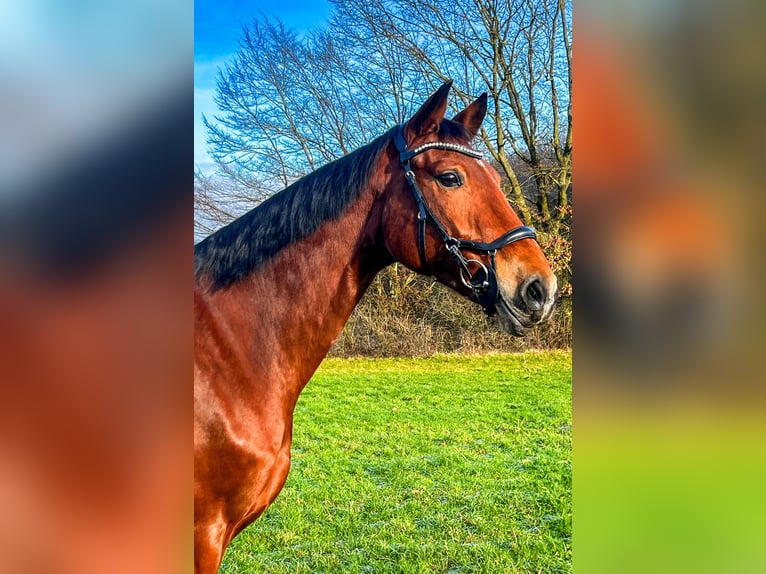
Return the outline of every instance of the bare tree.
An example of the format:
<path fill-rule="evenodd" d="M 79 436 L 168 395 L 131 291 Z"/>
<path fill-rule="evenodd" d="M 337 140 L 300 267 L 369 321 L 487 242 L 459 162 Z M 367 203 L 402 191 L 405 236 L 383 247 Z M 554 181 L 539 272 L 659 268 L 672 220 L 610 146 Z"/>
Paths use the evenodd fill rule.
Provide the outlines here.
<path fill-rule="evenodd" d="M 401 120 L 410 109 L 400 103 L 399 94 L 404 91 L 401 59 L 387 52 L 373 63 L 368 60 L 368 55 L 341 45 L 333 31 L 319 32 L 302 39 L 279 23 L 264 19 L 245 27 L 236 59 L 219 73 L 215 100 L 220 112 L 212 120 L 205 118 L 211 155 L 227 173 L 245 186 L 270 189 L 275 192 L 325 163 L 354 150 L 381 133 L 384 127 Z"/>
<path fill-rule="evenodd" d="M 563 0 L 376 0 L 335 0 L 336 14 L 334 22 L 346 43 L 374 51 L 396 46 L 410 56 L 402 62 L 407 73 L 428 78 L 431 88 L 450 78 L 455 79 L 458 94 L 464 105 L 483 91 L 488 91 L 492 104 L 489 123 L 482 132 L 485 145 L 507 179 L 513 200 L 526 222 L 532 223 L 533 217 L 524 195 L 524 186 L 510 159 L 512 152 L 530 167 L 536 183 L 536 220 L 552 227 L 564 216 L 571 176 L 571 48 L 569 28 L 570 6 Z M 556 189 L 557 210 L 550 210 L 549 197 L 552 188 Z"/>
<path fill-rule="evenodd" d="M 352 150 L 381 133 L 384 128 L 402 120 L 426 94 L 447 79 L 454 79 L 457 95 L 464 105 L 486 90 L 491 98 L 490 114 L 481 135 L 486 148 L 505 177 L 510 197 L 525 221 L 557 234 L 568 215 L 572 145 L 570 4 L 565 0 L 333 0 L 334 15 L 327 30 L 300 38 L 278 22 L 262 19 L 245 28 L 236 60 L 219 74 L 216 102 L 221 112 L 208 121 L 210 152 L 226 173 L 246 188 L 261 195 L 275 192 L 315 168 Z"/>
<path fill-rule="evenodd" d="M 231 172 L 226 165 L 219 164 L 219 172 L 208 176 L 200 171 L 194 173 L 194 204 L 195 214 L 194 229 L 195 241 L 202 238 L 256 206 L 270 195 L 262 189 L 244 184 L 239 181 L 236 175 Z"/>

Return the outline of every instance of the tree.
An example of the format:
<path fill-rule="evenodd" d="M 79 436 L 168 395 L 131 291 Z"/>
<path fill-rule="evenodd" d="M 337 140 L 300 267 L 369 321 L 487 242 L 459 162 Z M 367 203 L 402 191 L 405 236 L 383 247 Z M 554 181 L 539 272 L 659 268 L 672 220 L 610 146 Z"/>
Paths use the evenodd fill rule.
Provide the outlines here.
<path fill-rule="evenodd" d="M 249 186 L 239 181 L 226 165 L 219 164 L 219 174 L 207 175 L 198 170 L 194 175 L 194 202 L 195 216 L 194 227 L 195 241 L 200 240 L 222 226 L 226 224 L 267 198 L 269 194 L 259 192 L 258 186 Z"/>
<path fill-rule="evenodd" d="M 466 0 L 425 2 L 421 0 L 334 0 L 336 15 L 333 23 L 346 44 L 355 47 L 361 58 L 371 50 L 379 52 L 393 46 L 404 52 L 403 65 L 409 76 L 421 76 L 429 80 L 428 91 L 449 78 L 456 79 L 456 92 L 465 106 L 480 93 L 487 90 L 492 104 L 488 123 L 481 132 L 484 144 L 507 179 L 515 205 L 527 224 L 536 220 L 555 231 L 566 215 L 567 195 L 571 180 L 572 121 L 571 106 L 571 48 L 569 24 L 570 7 L 562 0 Z M 536 186 L 535 195 L 536 215 L 534 219 L 524 196 L 523 184 L 510 158 L 512 152 L 530 167 Z M 557 209 L 552 211 L 548 203 L 551 187 L 556 189 Z"/>
<path fill-rule="evenodd" d="M 526 223 L 533 223 L 555 234 L 568 217 L 572 149 L 570 4 L 562 0 L 334 0 L 334 15 L 327 29 L 301 38 L 280 23 L 261 18 L 244 30 L 236 60 L 219 73 L 216 102 L 221 112 L 212 121 L 206 118 L 211 154 L 232 178 L 260 195 L 273 193 L 305 174 L 376 137 L 386 127 L 402 121 L 426 94 L 450 77 L 455 80 L 456 93 L 464 106 L 485 90 L 492 105 L 480 137 L 505 179 L 510 198 Z"/>

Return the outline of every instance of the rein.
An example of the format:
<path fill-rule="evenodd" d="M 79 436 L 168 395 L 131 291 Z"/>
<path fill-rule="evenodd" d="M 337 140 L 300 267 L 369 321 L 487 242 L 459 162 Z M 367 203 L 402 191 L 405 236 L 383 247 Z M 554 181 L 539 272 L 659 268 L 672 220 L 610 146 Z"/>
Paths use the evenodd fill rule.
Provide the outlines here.
<path fill-rule="evenodd" d="M 404 135 L 404 124 L 400 124 L 395 131 L 394 141 L 406 179 L 412 191 L 418 207 L 418 247 L 420 260 L 423 268 L 427 268 L 426 251 L 426 229 L 429 221 L 439 234 L 446 248 L 458 263 L 461 281 L 470 289 L 486 314 L 493 315 L 496 311 L 496 304 L 498 297 L 498 288 L 495 257 L 497 250 L 522 239 L 536 239 L 536 232 L 530 227 L 520 226 L 510 230 L 493 241 L 487 243 L 456 238 L 451 236 L 429 207 L 418 185 L 410 163 L 412 158 L 431 149 L 438 149 L 455 152 L 478 159 L 483 157 L 481 153 L 467 146 L 445 142 L 428 142 L 412 150 L 408 148 Z M 491 263 L 489 268 L 477 259 L 468 258 L 462 253 L 462 249 L 488 254 Z M 472 262 L 480 267 L 475 273 L 471 273 L 469 266 Z"/>

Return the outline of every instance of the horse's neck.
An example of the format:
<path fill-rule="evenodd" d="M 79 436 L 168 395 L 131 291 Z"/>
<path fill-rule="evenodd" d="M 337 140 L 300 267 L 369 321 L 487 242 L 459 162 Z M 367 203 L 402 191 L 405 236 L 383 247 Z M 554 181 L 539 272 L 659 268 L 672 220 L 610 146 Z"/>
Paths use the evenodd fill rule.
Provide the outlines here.
<path fill-rule="evenodd" d="M 329 350 L 376 273 L 390 261 L 375 241 L 380 219 L 379 208 L 371 193 L 363 193 L 336 221 L 329 221 L 317 232 L 284 248 L 271 260 L 242 281 L 227 289 L 215 292 L 206 299 L 212 313 L 223 326 L 228 342 L 237 348 L 236 355 L 251 379 L 246 386 L 263 398 L 265 393 L 280 393 L 293 406 L 303 388 Z"/>

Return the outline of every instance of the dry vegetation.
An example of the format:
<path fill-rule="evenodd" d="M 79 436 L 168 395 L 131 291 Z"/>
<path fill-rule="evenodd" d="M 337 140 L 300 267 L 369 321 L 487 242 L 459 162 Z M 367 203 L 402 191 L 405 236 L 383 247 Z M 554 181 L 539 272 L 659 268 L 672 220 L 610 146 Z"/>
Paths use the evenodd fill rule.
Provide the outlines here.
<path fill-rule="evenodd" d="M 331 352 L 331 356 L 349 357 L 354 356 L 384 357 L 395 356 L 424 356 L 447 352 L 463 352 L 468 353 L 492 351 L 512 352 L 530 349 L 571 348 L 572 328 L 571 296 L 562 297 L 552 319 L 545 324 L 534 329 L 523 338 L 513 337 L 503 332 L 481 312 L 480 308 L 428 277 L 418 276 L 397 263 L 379 274 L 356 309 Z"/>

